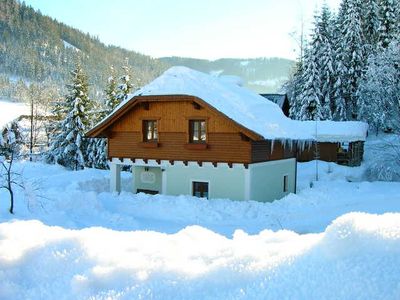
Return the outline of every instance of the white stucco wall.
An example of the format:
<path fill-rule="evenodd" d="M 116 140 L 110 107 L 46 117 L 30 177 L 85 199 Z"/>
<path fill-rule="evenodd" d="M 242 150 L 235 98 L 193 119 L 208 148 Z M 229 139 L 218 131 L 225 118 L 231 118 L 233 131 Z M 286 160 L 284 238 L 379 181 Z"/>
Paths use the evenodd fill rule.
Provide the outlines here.
<path fill-rule="evenodd" d="M 171 195 L 192 195 L 192 182 L 194 181 L 209 182 L 209 198 L 228 198 L 234 200 L 243 200 L 245 195 L 245 188 L 244 184 L 245 180 L 245 169 L 243 165 L 233 166 L 233 168 L 229 168 L 227 164 L 219 164 L 218 167 L 214 167 L 211 163 L 206 163 L 201 167 L 196 163 L 189 163 L 187 167 L 181 163 L 176 163 L 172 166 L 170 166 L 165 169 L 166 175 L 166 194 Z"/>
<path fill-rule="evenodd" d="M 250 199 L 258 201 L 267 202 L 279 199 L 292 192 L 293 193 L 295 192 L 296 160 L 294 159 L 287 159 L 254 164 L 249 165 L 250 175 Z M 288 192 L 283 192 L 284 182 L 284 176 L 288 175 Z"/>
<path fill-rule="evenodd" d="M 279 199 L 292 192 L 295 192 L 296 159 L 289 159 L 252 164 L 248 165 L 247 169 L 241 164 L 233 164 L 232 169 L 226 164 L 219 164 L 216 168 L 210 163 L 204 163 L 201 167 L 195 162 L 189 162 L 187 166 L 180 162 L 175 162 L 174 166 L 166 162 L 156 166 L 152 165 L 146 166 L 141 165 L 137 166 L 133 166 L 133 193 L 140 189 L 155 191 L 168 195 L 192 195 L 192 181 L 209 182 L 209 198 L 228 198 L 234 200 L 253 200 L 267 202 Z M 286 193 L 284 190 L 284 175 L 288 176 L 288 184 Z"/>
<path fill-rule="evenodd" d="M 162 171 L 161 167 L 151 167 L 137 166 L 132 167 L 133 179 L 133 192 L 136 193 L 138 189 L 157 191 L 158 193 L 162 193 Z"/>

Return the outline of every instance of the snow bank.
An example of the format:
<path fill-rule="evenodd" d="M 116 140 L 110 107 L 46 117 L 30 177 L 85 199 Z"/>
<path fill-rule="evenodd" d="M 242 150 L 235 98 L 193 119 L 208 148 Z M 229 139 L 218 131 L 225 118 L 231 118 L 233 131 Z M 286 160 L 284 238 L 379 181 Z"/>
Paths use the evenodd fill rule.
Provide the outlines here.
<path fill-rule="evenodd" d="M 21 299 L 244 299 L 398 299 L 400 295 L 398 280 L 400 276 L 400 214 L 388 214 L 380 216 L 354 213 L 342 217 L 333 222 L 324 233 L 300 235 L 287 231 L 274 232 L 266 230 L 252 236 L 238 229 L 231 240 L 199 226 L 190 226 L 173 235 L 146 231 L 121 232 L 100 228 L 91 228 L 80 230 L 68 230 L 58 227 L 49 227 L 37 221 L 17 221 L 0 224 L 0 298 L 4 300 L 15 299 L 16 295 Z"/>
<path fill-rule="evenodd" d="M 8 123 L 16 119 L 22 115 L 26 115 L 29 114 L 29 110 L 28 106 L 22 103 L 17 103 L 5 101 L 0 101 L 0 129 L 2 128 Z"/>
<path fill-rule="evenodd" d="M 122 172 L 123 191 L 120 195 L 109 193 L 109 171 L 90 169 L 73 172 L 58 166 L 25 162 L 15 164 L 15 171 L 23 174 L 25 190 L 16 189 L 15 215 L 10 215 L 7 210 L 8 206 L 6 190 L 0 190 L 0 220 L 6 221 L 16 217 L 20 219 L 38 219 L 48 225 L 54 225 L 72 229 L 99 226 L 117 230 L 153 230 L 165 233 L 175 233 L 189 225 L 198 225 L 231 238 L 236 229 L 240 228 L 251 234 L 255 234 L 266 228 L 274 230 L 287 229 L 300 233 L 321 232 L 335 219 L 344 214 L 354 211 L 373 213 L 400 212 L 400 183 L 374 182 L 362 182 L 364 167 L 352 168 L 319 161 L 319 181 L 315 183 L 315 162 L 302 163 L 298 165 L 298 193 L 289 195 L 281 200 L 270 203 L 264 203 L 253 201 L 233 201 L 226 199 L 201 200 L 190 196 L 174 196 L 135 194 L 130 193 L 133 174 Z"/>
<path fill-rule="evenodd" d="M 313 140 L 333 142 L 348 142 L 360 140 L 365 140 L 368 127 L 364 122 L 340 122 L 324 121 L 318 122 L 318 133 L 316 135 L 315 122 L 304 122 L 292 120 L 285 116 L 279 106 L 274 103 L 265 100 L 265 98 L 237 84 L 232 84 L 232 80 L 222 79 L 184 67 L 171 67 L 159 77 L 130 96 L 116 108 L 114 112 L 100 123 L 104 122 L 129 101 L 134 101 L 134 96 L 159 95 L 188 95 L 195 96 L 205 101 L 229 118 L 267 139 L 296 140 Z"/>

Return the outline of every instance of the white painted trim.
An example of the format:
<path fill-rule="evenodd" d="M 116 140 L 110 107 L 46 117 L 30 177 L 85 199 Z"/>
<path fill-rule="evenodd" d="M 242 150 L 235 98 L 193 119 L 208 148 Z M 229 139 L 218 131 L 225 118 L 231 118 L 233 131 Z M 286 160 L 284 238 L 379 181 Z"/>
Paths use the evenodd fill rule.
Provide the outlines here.
<path fill-rule="evenodd" d="M 178 160 L 174 160 L 174 166 L 167 160 L 161 160 L 159 165 L 155 159 L 149 159 L 147 163 L 145 163 L 144 159 L 135 159 L 135 163 L 131 158 L 122 158 L 122 162 L 119 158 L 112 158 L 111 164 L 112 163 L 123 165 L 130 165 L 140 167 L 174 167 L 178 165 L 186 167 L 192 167 L 196 166 L 200 168 L 206 167 L 221 168 L 234 169 L 234 168 L 245 169 L 245 163 L 233 163 L 231 168 L 229 167 L 228 163 L 224 163 L 218 162 L 216 167 L 214 167 L 213 162 L 202 162 L 203 165 L 200 167 L 197 161 L 188 161 L 187 166 L 184 163 L 184 161 Z M 252 164 L 257 165 L 261 163 Z M 250 166 L 251 164 L 247 164 Z"/>
<path fill-rule="evenodd" d="M 136 194 L 137 193 L 136 182 L 135 174 L 134 169 L 134 165 L 132 168 L 132 179 L 131 181 L 132 185 L 131 189 L 132 187 L 132 193 Z"/>
<path fill-rule="evenodd" d="M 251 200 L 251 182 L 250 169 L 244 169 L 244 200 L 248 201 Z"/>
<path fill-rule="evenodd" d="M 189 182 L 190 186 L 189 191 L 190 189 L 190 196 L 193 196 L 193 182 L 197 182 L 208 183 L 208 198 L 206 199 L 210 199 L 212 198 L 211 195 L 211 185 L 210 180 L 198 179 L 190 179 Z"/>
<path fill-rule="evenodd" d="M 162 175 L 161 178 L 161 193 L 162 195 L 166 195 L 167 193 L 167 170 L 165 168 L 161 168 Z"/>
<path fill-rule="evenodd" d="M 109 163 L 110 171 L 110 190 L 112 193 L 115 192 L 120 193 L 121 189 L 121 164 L 111 163 Z"/>

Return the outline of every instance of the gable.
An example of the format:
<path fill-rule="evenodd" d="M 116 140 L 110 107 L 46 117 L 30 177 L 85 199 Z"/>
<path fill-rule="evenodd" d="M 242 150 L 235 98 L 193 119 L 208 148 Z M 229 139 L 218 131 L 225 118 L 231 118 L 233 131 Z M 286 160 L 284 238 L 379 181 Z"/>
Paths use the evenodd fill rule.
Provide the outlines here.
<path fill-rule="evenodd" d="M 254 140 L 260 140 L 264 138 L 251 131 L 227 117 L 204 101 L 194 96 L 182 95 L 161 95 L 157 96 L 136 96 L 129 101 L 114 114 L 97 125 L 85 135 L 92 137 L 108 137 L 114 131 L 128 131 L 141 129 L 143 119 L 155 119 L 160 120 L 161 125 L 159 130 L 167 132 L 178 132 L 183 130 L 182 128 L 188 119 L 193 118 L 206 118 L 208 122 L 207 127 L 210 132 L 231 133 L 240 133 Z"/>

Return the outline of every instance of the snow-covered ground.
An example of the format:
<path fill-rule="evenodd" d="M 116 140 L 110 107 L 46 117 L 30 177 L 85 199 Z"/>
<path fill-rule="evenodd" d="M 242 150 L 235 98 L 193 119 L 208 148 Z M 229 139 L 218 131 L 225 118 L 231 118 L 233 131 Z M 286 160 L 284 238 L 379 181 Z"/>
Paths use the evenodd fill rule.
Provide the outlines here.
<path fill-rule="evenodd" d="M 205 200 L 186 196 L 175 197 L 129 193 L 131 174 L 123 173 L 124 192 L 119 195 L 108 193 L 108 172 L 89 169 L 76 172 L 66 171 L 62 167 L 35 163 L 21 162 L 17 166 L 24 178 L 25 192 L 18 191 L 14 217 L 7 213 L 7 193 L 0 191 L 0 287 L 0 299 L 263 299 L 400 299 L 400 182 L 367 182 L 364 178 L 365 167 L 350 168 L 322 162 L 318 164 L 319 182 L 315 181 L 316 162 L 299 164 L 298 194 L 271 203 L 237 202 L 226 199 Z"/>
<path fill-rule="evenodd" d="M 18 118 L 19 116 L 29 114 L 29 108 L 26 104 L 13 102 L 4 100 L 0 100 L 0 129 L 2 128 L 8 123 Z"/>

